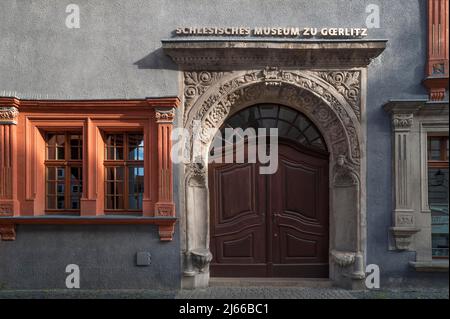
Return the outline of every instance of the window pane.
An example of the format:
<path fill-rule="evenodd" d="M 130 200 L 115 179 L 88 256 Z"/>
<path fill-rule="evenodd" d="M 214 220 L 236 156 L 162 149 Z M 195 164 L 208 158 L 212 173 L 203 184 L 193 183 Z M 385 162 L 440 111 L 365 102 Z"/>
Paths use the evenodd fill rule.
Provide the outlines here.
<path fill-rule="evenodd" d="M 56 150 L 56 158 L 54 159 L 59 160 L 64 160 L 65 158 L 65 151 L 64 147 L 57 147 Z"/>
<path fill-rule="evenodd" d="M 433 137 L 429 139 L 429 160 L 440 160 L 441 158 L 441 140 L 438 138 L 433 138 Z"/>
<path fill-rule="evenodd" d="M 57 175 L 57 179 L 60 180 L 64 180 L 65 176 L 65 168 L 63 167 L 57 167 L 56 169 Z"/>
<path fill-rule="evenodd" d="M 82 158 L 82 146 L 83 144 L 82 139 L 82 135 L 76 134 L 71 134 L 70 136 L 69 134 L 70 150 L 70 159 L 75 160 L 81 160 Z"/>
<path fill-rule="evenodd" d="M 53 182 L 47 182 L 47 194 L 50 195 L 56 195 L 56 184 Z"/>
<path fill-rule="evenodd" d="M 46 158 L 49 160 L 55 160 L 56 158 L 56 148 L 54 147 L 47 147 L 47 154 Z"/>
<path fill-rule="evenodd" d="M 144 187 L 144 167 L 129 167 L 128 170 L 129 181 L 128 186 L 129 195 L 128 198 L 128 204 L 130 209 L 142 209 L 142 202 Z"/>
<path fill-rule="evenodd" d="M 60 209 L 61 210 L 65 208 L 65 201 L 64 196 L 57 196 L 57 209 Z"/>
<path fill-rule="evenodd" d="M 70 184 L 71 184 L 70 191 L 70 209 L 79 209 L 80 207 L 80 200 L 82 193 L 82 171 L 81 167 L 71 167 L 70 169 L 71 173 L 71 177 Z"/>
<path fill-rule="evenodd" d="M 448 168 L 430 168 L 428 172 L 429 194 L 429 203 L 432 214 L 432 249 L 433 257 L 448 257 L 449 253 L 448 251 L 449 233 L 449 229 L 448 224 L 449 220 L 448 199 L 449 198 L 448 191 L 448 182 L 449 178 L 448 173 Z"/>
<path fill-rule="evenodd" d="M 105 184 L 106 202 L 106 208 L 112 210 L 119 209 L 123 209 L 124 205 L 123 203 L 124 189 L 124 167 L 106 167 L 106 177 L 107 179 Z"/>
<path fill-rule="evenodd" d="M 55 147 L 56 143 L 56 135 L 52 133 L 48 133 L 47 136 L 46 141 L 47 139 L 47 144 L 48 146 L 52 146 Z"/>
<path fill-rule="evenodd" d="M 108 134 L 106 137 L 106 159 L 109 160 L 123 160 L 124 135 L 122 134 Z"/>
<path fill-rule="evenodd" d="M 56 209 L 56 196 L 47 196 L 47 200 L 46 205 L 47 209 Z"/>
<path fill-rule="evenodd" d="M 47 179 L 48 181 L 52 181 L 56 180 L 56 167 L 47 167 Z"/>
<path fill-rule="evenodd" d="M 144 142 L 143 135 L 141 134 L 131 134 L 129 135 L 128 136 L 129 148 L 128 159 L 131 160 L 144 160 Z"/>

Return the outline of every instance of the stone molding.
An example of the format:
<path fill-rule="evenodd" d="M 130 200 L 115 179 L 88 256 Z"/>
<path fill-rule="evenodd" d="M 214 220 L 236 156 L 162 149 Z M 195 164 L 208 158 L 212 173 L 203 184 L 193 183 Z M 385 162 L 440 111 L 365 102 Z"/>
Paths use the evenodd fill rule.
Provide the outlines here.
<path fill-rule="evenodd" d="M 295 68 L 338 68 L 367 67 L 371 61 L 383 52 L 386 47 L 387 40 L 368 40 L 316 41 L 294 41 L 286 42 L 264 41 L 205 41 L 178 39 L 167 39 L 162 42 L 164 52 L 171 57 L 181 70 L 187 71 L 198 70 L 240 70 L 252 67 L 262 68 L 268 65 Z"/>

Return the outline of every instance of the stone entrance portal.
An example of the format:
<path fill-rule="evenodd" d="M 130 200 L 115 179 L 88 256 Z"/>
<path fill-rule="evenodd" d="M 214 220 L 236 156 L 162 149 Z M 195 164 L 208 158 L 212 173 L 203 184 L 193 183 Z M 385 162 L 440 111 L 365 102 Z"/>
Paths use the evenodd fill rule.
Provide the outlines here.
<path fill-rule="evenodd" d="M 186 129 L 193 131 L 194 120 L 200 121 L 202 129 L 197 137 L 201 141 L 202 149 L 200 158 L 195 158 L 180 167 L 181 181 L 179 187 L 184 196 L 178 209 L 180 213 L 184 270 L 183 286 L 187 288 L 206 287 L 209 281 L 209 267 L 212 257 L 209 247 L 210 239 L 210 205 L 208 175 L 208 163 L 211 138 L 207 132 L 208 128 L 218 130 L 229 116 L 249 106 L 262 103 L 271 103 L 285 105 L 302 113 L 318 128 L 329 150 L 329 278 L 338 285 L 349 287 L 362 284 L 365 274 L 366 229 L 365 177 L 366 163 L 365 151 L 366 139 L 365 132 L 366 126 L 365 107 L 367 64 L 384 50 L 386 43 L 382 41 L 362 41 L 277 43 L 263 42 L 195 42 L 195 41 L 163 41 L 164 51 L 173 58 L 183 72 L 184 107 L 179 119 Z M 185 152 L 192 155 L 192 145 L 186 145 Z"/>

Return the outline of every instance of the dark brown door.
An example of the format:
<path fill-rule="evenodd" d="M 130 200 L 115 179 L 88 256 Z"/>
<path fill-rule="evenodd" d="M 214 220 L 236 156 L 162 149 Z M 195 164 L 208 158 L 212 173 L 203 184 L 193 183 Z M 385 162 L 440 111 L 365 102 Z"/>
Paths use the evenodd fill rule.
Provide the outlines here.
<path fill-rule="evenodd" d="M 277 172 L 271 175 L 259 175 L 259 164 L 211 164 L 209 168 L 210 201 L 211 209 L 211 241 L 210 246 L 214 257 L 210 268 L 212 276 L 221 277 L 308 277 L 319 278 L 328 277 L 328 224 L 329 220 L 328 205 L 328 159 L 325 155 L 305 150 L 296 145 L 288 144 L 279 144 L 279 164 Z"/>

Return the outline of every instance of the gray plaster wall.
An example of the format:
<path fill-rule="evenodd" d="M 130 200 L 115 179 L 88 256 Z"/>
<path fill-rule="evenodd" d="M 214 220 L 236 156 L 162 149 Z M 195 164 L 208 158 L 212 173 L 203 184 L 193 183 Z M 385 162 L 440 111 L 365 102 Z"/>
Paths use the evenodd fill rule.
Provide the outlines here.
<path fill-rule="evenodd" d="M 403 277 L 418 277 L 408 268 L 408 261 L 414 259 L 414 253 L 388 252 L 388 229 L 391 224 L 392 199 L 391 184 L 391 149 L 390 120 L 381 107 L 389 99 L 407 99 L 426 98 L 426 93 L 421 84 L 424 74 L 426 51 L 426 0 L 420 0 L 270 0 L 129 0 L 125 1 L 113 0 L 2 0 L 0 4 L 0 95 L 14 95 L 24 98 L 86 99 L 136 98 L 180 95 L 179 78 L 175 65 L 162 53 L 160 39 L 171 38 L 171 32 L 178 26 L 263 26 L 364 27 L 367 14 L 364 9 L 370 2 L 381 7 L 381 28 L 369 30 L 369 39 L 389 39 L 387 50 L 369 67 L 367 107 L 368 128 L 367 211 L 368 237 L 368 263 L 380 264 L 383 282 L 397 283 Z M 174 242 L 165 245 L 157 241 L 157 231 L 151 227 L 20 226 L 16 242 L 0 242 L 0 282 L 9 287 L 62 287 L 65 265 L 76 260 L 85 268 L 85 284 L 94 287 L 171 287 L 179 284 L 180 268 L 178 230 Z M 67 29 L 65 7 L 71 3 L 79 4 L 81 12 L 81 29 Z M 133 264 L 134 253 L 141 249 L 147 249 L 154 254 L 154 264 L 147 268 L 136 268 Z"/>
<path fill-rule="evenodd" d="M 140 289 L 145 288 L 168 289 L 179 289 L 180 275 L 180 261 L 178 249 L 178 235 L 173 242 L 160 243 L 157 228 L 151 225 L 143 226 L 70 225 L 66 226 L 41 225 L 25 226 L 21 225 L 16 228 L 18 236 L 14 242 L 0 242 L 0 289 L 66 289 L 66 278 L 69 274 L 65 272 L 67 264 L 78 264 L 80 271 L 80 289 Z M 151 262 L 149 266 L 136 266 L 136 252 L 147 252 L 151 254 Z"/>

